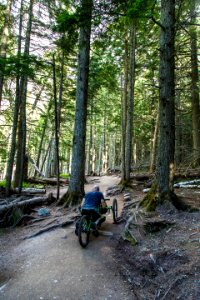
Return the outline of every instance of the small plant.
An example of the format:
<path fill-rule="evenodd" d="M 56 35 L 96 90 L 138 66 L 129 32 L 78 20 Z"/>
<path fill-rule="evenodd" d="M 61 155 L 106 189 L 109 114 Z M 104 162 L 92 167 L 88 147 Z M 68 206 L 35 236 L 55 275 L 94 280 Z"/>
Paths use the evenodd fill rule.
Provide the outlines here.
<path fill-rule="evenodd" d="M 0 187 L 4 187 L 5 189 L 6 185 L 6 180 L 2 180 L 1 182 L 0 180 Z"/>

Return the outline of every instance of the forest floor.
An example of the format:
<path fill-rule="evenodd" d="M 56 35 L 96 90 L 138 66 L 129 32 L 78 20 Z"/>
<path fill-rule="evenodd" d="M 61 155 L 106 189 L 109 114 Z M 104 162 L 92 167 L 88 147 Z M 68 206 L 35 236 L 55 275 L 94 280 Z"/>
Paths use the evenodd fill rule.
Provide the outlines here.
<path fill-rule="evenodd" d="M 121 236 L 125 223 L 113 224 L 111 216 L 107 216 L 106 222 L 102 226 L 101 235 L 97 238 L 92 236 L 89 244 L 86 249 L 81 248 L 74 233 L 74 223 L 65 227 L 59 227 L 31 238 L 29 238 L 43 228 L 49 228 L 60 220 L 70 216 L 73 218 L 77 214 L 77 210 L 61 209 L 51 205 L 49 209 L 51 214 L 42 221 L 37 223 L 28 224 L 16 228 L 0 230 L 0 300 L 15 300 L 40 299 L 49 300 L 54 299 L 67 300 L 130 300 L 135 299 L 160 300 L 183 299 L 195 300 L 200 299 L 200 212 L 179 212 L 171 208 L 160 211 L 161 215 L 171 221 L 174 225 L 150 234 L 138 233 L 138 245 L 133 247 L 129 242 L 123 240 Z M 118 176 L 104 176 L 102 177 L 89 178 L 85 187 L 86 191 L 90 190 L 94 184 L 99 184 L 103 192 L 120 181 Z M 200 194 L 198 190 L 184 189 L 176 189 L 177 194 L 181 195 L 187 203 L 200 208 Z M 144 196 L 143 185 L 135 183 L 134 189 L 130 191 L 134 200 L 141 200 Z M 123 192 L 110 198 L 117 198 L 120 205 L 120 211 L 123 209 Z M 67 188 L 62 188 L 61 193 L 65 192 Z M 122 215 L 130 213 L 126 210 Z M 56 191 L 50 188 L 49 192 Z"/>

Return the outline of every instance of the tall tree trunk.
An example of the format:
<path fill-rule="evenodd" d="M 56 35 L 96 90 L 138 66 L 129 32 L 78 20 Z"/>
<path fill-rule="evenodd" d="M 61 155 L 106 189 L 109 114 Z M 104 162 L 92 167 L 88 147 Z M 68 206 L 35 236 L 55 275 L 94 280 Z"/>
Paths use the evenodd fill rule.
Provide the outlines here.
<path fill-rule="evenodd" d="M 12 4 L 12 0 L 7 0 L 5 16 L 5 19 L 1 35 L 0 48 L 0 58 L 4 60 L 6 60 L 6 55 L 8 46 L 9 36 L 10 20 L 11 8 Z M 0 70 L 0 111 L 1 109 L 1 105 L 3 92 L 4 74 L 5 65 L 2 66 Z"/>
<path fill-rule="evenodd" d="M 21 50 L 22 30 L 23 7 L 23 5 L 24 1 L 22 0 L 21 0 L 20 13 L 19 27 L 18 44 L 18 54 L 17 52 L 18 61 L 16 67 L 18 71 L 18 72 L 16 80 L 16 92 L 15 103 L 13 120 L 12 131 L 11 149 L 10 150 L 7 168 L 6 175 L 6 193 L 8 197 L 10 195 L 11 185 L 13 170 L 14 161 L 16 148 L 16 144 L 17 128 L 19 111 L 20 99 L 20 86 L 19 88 L 20 81 L 19 83 L 20 78 L 19 76 L 20 72 L 20 68 Z"/>
<path fill-rule="evenodd" d="M 124 83 L 122 99 L 122 103 L 121 107 L 122 115 L 121 120 L 122 118 L 121 125 L 121 129 L 122 127 L 121 134 L 122 132 L 121 145 L 121 181 L 122 183 L 126 181 L 125 163 L 125 159 L 126 139 L 126 132 L 127 112 L 127 107 L 128 87 L 128 69 L 129 71 L 128 62 L 129 57 L 128 44 L 128 37 L 126 33 L 125 40 L 125 44 L 124 63 Z"/>
<path fill-rule="evenodd" d="M 90 46 L 91 24 L 93 0 L 81 0 L 81 9 L 82 21 L 80 30 L 79 43 L 78 73 L 77 80 L 76 101 L 75 120 L 73 140 L 72 168 L 71 173 L 71 177 L 68 192 L 66 196 L 66 201 L 68 205 L 72 205 L 80 201 L 84 194 L 85 170 L 85 152 L 86 130 L 87 113 L 88 93 L 89 62 L 90 54 Z"/>
<path fill-rule="evenodd" d="M 102 169 L 103 173 L 105 173 L 107 169 L 107 139 L 106 135 L 107 123 L 106 106 L 106 104 L 104 108 L 104 113 L 103 128 L 103 148 L 102 163 Z"/>
<path fill-rule="evenodd" d="M 126 139 L 126 144 L 125 167 L 126 181 L 128 182 L 130 179 L 130 175 L 132 160 L 132 154 L 133 134 L 133 119 L 134 99 L 134 93 L 135 73 L 135 60 L 136 40 L 136 23 L 134 18 L 132 21 L 130 36 L 130 69 L 129 86 L 130 84 L 129 90 L 129 94 L 127 106 L 127 118 Z"/>
<path fill-rule="evenodd" d="M 51 138 L 50 138 L 48 146 L 42 162 L 40 170 L 41 173 L 45 173 L 43 171 L 45 164 L 46 160 L 48 156 L 51 151 L 53 141 L 53 137 L 51 135 Z"/>
<path fill-rule="evenodd" d="M 47 112 L 43 126 L 43 128 L 40 141 L 38 152 L 36 164 L 36 165 L 39 169 L 40 163 L 40 159 L 42 151 L 43 143 L 45 136 L 46 131 L 49 117 L 49 115 L 51 108 L 52 104 L 52 100 L 50 99 L 48 107 Z M 39 173 L 35 170 L 34 176 L 36 176 L 37 173 Z"/>
<path fill-rule="evenodd" d="M 175 129 L 176 127 L 175 136 L 175 165 L 178 166 L 179 166 L 182 161 L 182 140 L 181 123 L 181 106 L 180 95 L 180 91 L 177 91 L 176 96 L 176 104 L 177 110 L 175 116 Z"/>
<path fill-rule="evenodd" d="M 159 107 L 159 126 L 160 134 L 159 139 L 158 164 L 157 168 L 158 178 L 158 189 L 160 202 L 164 201 L 165 197 L 168 200 L 173 190 L 174 161 L 175 137 L 175 110 L 174 106 L 175 90 L 174 71 L 175 67 L 174 54 L 175 25 L 175 0 L 161 0 L 161 23 L 162 25 L 160 39 L 160 65 L 159 76 L 160 84 Z"/>
<path fill-rule="evenodd" d="M 62 105 L 63 91 L 64 75 L 64 52 L 63 50 L 61 60 L 61 64 L 60 81 L 59 90 L 58 107 L 58 134 L 60 137 L 60 133 L 61 117 L 61 111 Z"/>
<path fill-rule="evenodd" d="M 57 107 L 57 132 L 58 138 L 59 140 L 60 133 L 60 129 L 61 111 L 62 103 L 63 89 L 64 71 L 64 51 L 62 52 L 61 61 L 60 79 L 59 89 L 59 93 Z M 56 169 L 58 168 L 57 161 L 57 149 L 56 151 L 57 145 L 56 147 L 57 143 L 55 138 L 54 160 L 53 158 L 52 167 L 52 175 L 56 175 L 58 170 Z M 55 105 L 55 100 L 54 103 Z"/>
<path fill-rule="evenodd" d="M 90 123 L 89 136 L 88 150 L 88 154 L 87 169 L 87 174 L 90 175 L 91 173 L 91 176 L 94 170 L 92 168 L 92 164 L 93 148 L 93 132 L 92 119 Z M 92 117 L 92 110 L 91 112 L 91 119 Z"/>
<path fill-rule="evenodd" d="M 24 74 L 21 76 L 20 87 L 20 121 L 18 127 L 19 135 L 21 132 L 21 136 L 19 136 L 18 145 L 17 160 L 15 176 L 15 186 L 19 186 L 18 187 L 19 194 L 21 192 L 23 180 L 24 178 L 24 166 L 26 150 L 26 104 L 27 90 L 28 78 L 28 74 Z M 28 14 L 28 19 L 26 33 L 26 38 L 25 42 L 24 55 L 23 57 L 25 66 L 26 66 L 28 70 L 29 63 L 28 60 L 30 48 L 31 34 L 32 27 L 33 13 L 33 8 L 34 0 L 30 0 Z"/>
<path fill-rule="evenodd" d="M 193 25 L 190 31 L 191 56 L 191 77 L 192 83 L 191 81 L 192 103 L 192 122 L 193 132 L 192 130 L 193 136 L 193 152 L 194 164 L 195 166 L 200 165 L 200 117 L 199 96 L 199 84 L 198 67 L 197 46 L 197 34 L 196 29 Z M 196 4 L 196 0 L 192 0 L 194 1 L 190 1 L 190 7 L 191 23 L 195 23 L 196 17 L 195 17 L 197 12 L 195 8 Z"/>
<path fill-rule="evenodd" d="M 57 97 L 57 92 L 56 79 L 56 75 L 55 58 L 53 54 L 53 86 L 54 102 L 55 120 L 55 141 L 56 165 L 56 169 L 57 187 L 57 201 L 59 198 L 59 180 L 60 176 L 59 167 L 59 127 L 58 120 Z"/>
<path fill-rule="evenodd" d="M 159 114 L 157 114 L 155 127 L 154 128 L 153 138 L 151 151 L 150 164 L 150 172 L 154 172 L 155 171 L 156 161 L 156 152 L 157 140 L 158 132 L 159 118 Z"/>

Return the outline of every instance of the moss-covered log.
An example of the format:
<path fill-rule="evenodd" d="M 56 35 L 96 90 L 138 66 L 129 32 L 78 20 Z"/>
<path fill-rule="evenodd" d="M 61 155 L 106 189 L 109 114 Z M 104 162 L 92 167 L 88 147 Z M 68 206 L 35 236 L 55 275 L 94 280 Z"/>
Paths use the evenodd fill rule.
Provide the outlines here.
<path fill-rule="evenodd" d="M 47 205 L 52 203 L 56 200 L 55 199 L 52 194 L 49 194 L 47 198 L 47 196 L 40 197 L 36 197 L 29 199 L 21 201 L 14 201 L 8 204 L 0 206 L 0 227 L 4 227 L 11 226 L 15 224 L 22 218 L 24 214 L 29 213 L 30 213 L 31 209 L 36 206 L 47 204 Z"/>

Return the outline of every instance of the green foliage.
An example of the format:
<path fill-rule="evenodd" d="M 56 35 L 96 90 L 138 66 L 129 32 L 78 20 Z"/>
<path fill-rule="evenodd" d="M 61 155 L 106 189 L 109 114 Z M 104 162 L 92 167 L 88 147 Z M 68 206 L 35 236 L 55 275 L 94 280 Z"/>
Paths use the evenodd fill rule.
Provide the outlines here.
<path fill-rule="evenodd" d="M 60 33 L 64 33 L 66 32 L 70 34 L 73 34 L 76 29 L 77 31 L 79 19 L 77 14 L 76 13 L 72 14 L 66 11 L 64 11 L 59 13 L 56 19 L 56 24 L 53 28 L 53 30 Z"/>
<path fill-rule="evenodd" d="M 23 181 L 22 188 L 34 188 L 43 189 L 44 187 L 44 185 L 40 184 L 36 184 L 24 182 Z M 2 180 L 1 182 L 0 180 L 0 187 L 1 187 L 5 188 L 6 186 L 6 180 Z"/>
<path fill-rule="evenodd" d="M 138 243 L 136 238 L 127 227 L 123 232 L 122 234 L 122 238 L 127 241 L 130 242 L 131 245 L 134 246 Z"/>
<path fill-rule="evenodd" d="M 6 6 L 0 3 L 0 34 L 1 36 L 3 26 L 4 24 L 4 20 L 5 16 Z"/>
<path fill-rule="evenodd" d="M 17 75 L 22 76 L 27 76 L 30 78 L 34 79 L 36 69 L 40 68 L 44 68 L 44 63 L 34 55 L 24 55 L 19 58 L 17 55 L 10 55 L 9 57 L 3 58 L 5 57 L 0 57 L 0 66 L 3 70 L 4 76 L 7 76 L 16 77 Z"/>
<path fill-rule="evenodd" d="M 68 179 L 70 178 L 70 174 L 66 174 L 62 173 L 60 175 L 61 178 Z"/>
<path fill-rule="evenodd" d="M 6 180 L 2 180 L 1 182 L 0 180 L 0 187 L 1 187 L 5 188 L 6 186 Z"/>
<path fill-rule="evenodd" d="M 44 185 L 40 184 L 29 183 L 27 182 L 23 182 L 22 187 L 23 188 L 30 188 L 43 189 L 44 187 Z"/>

